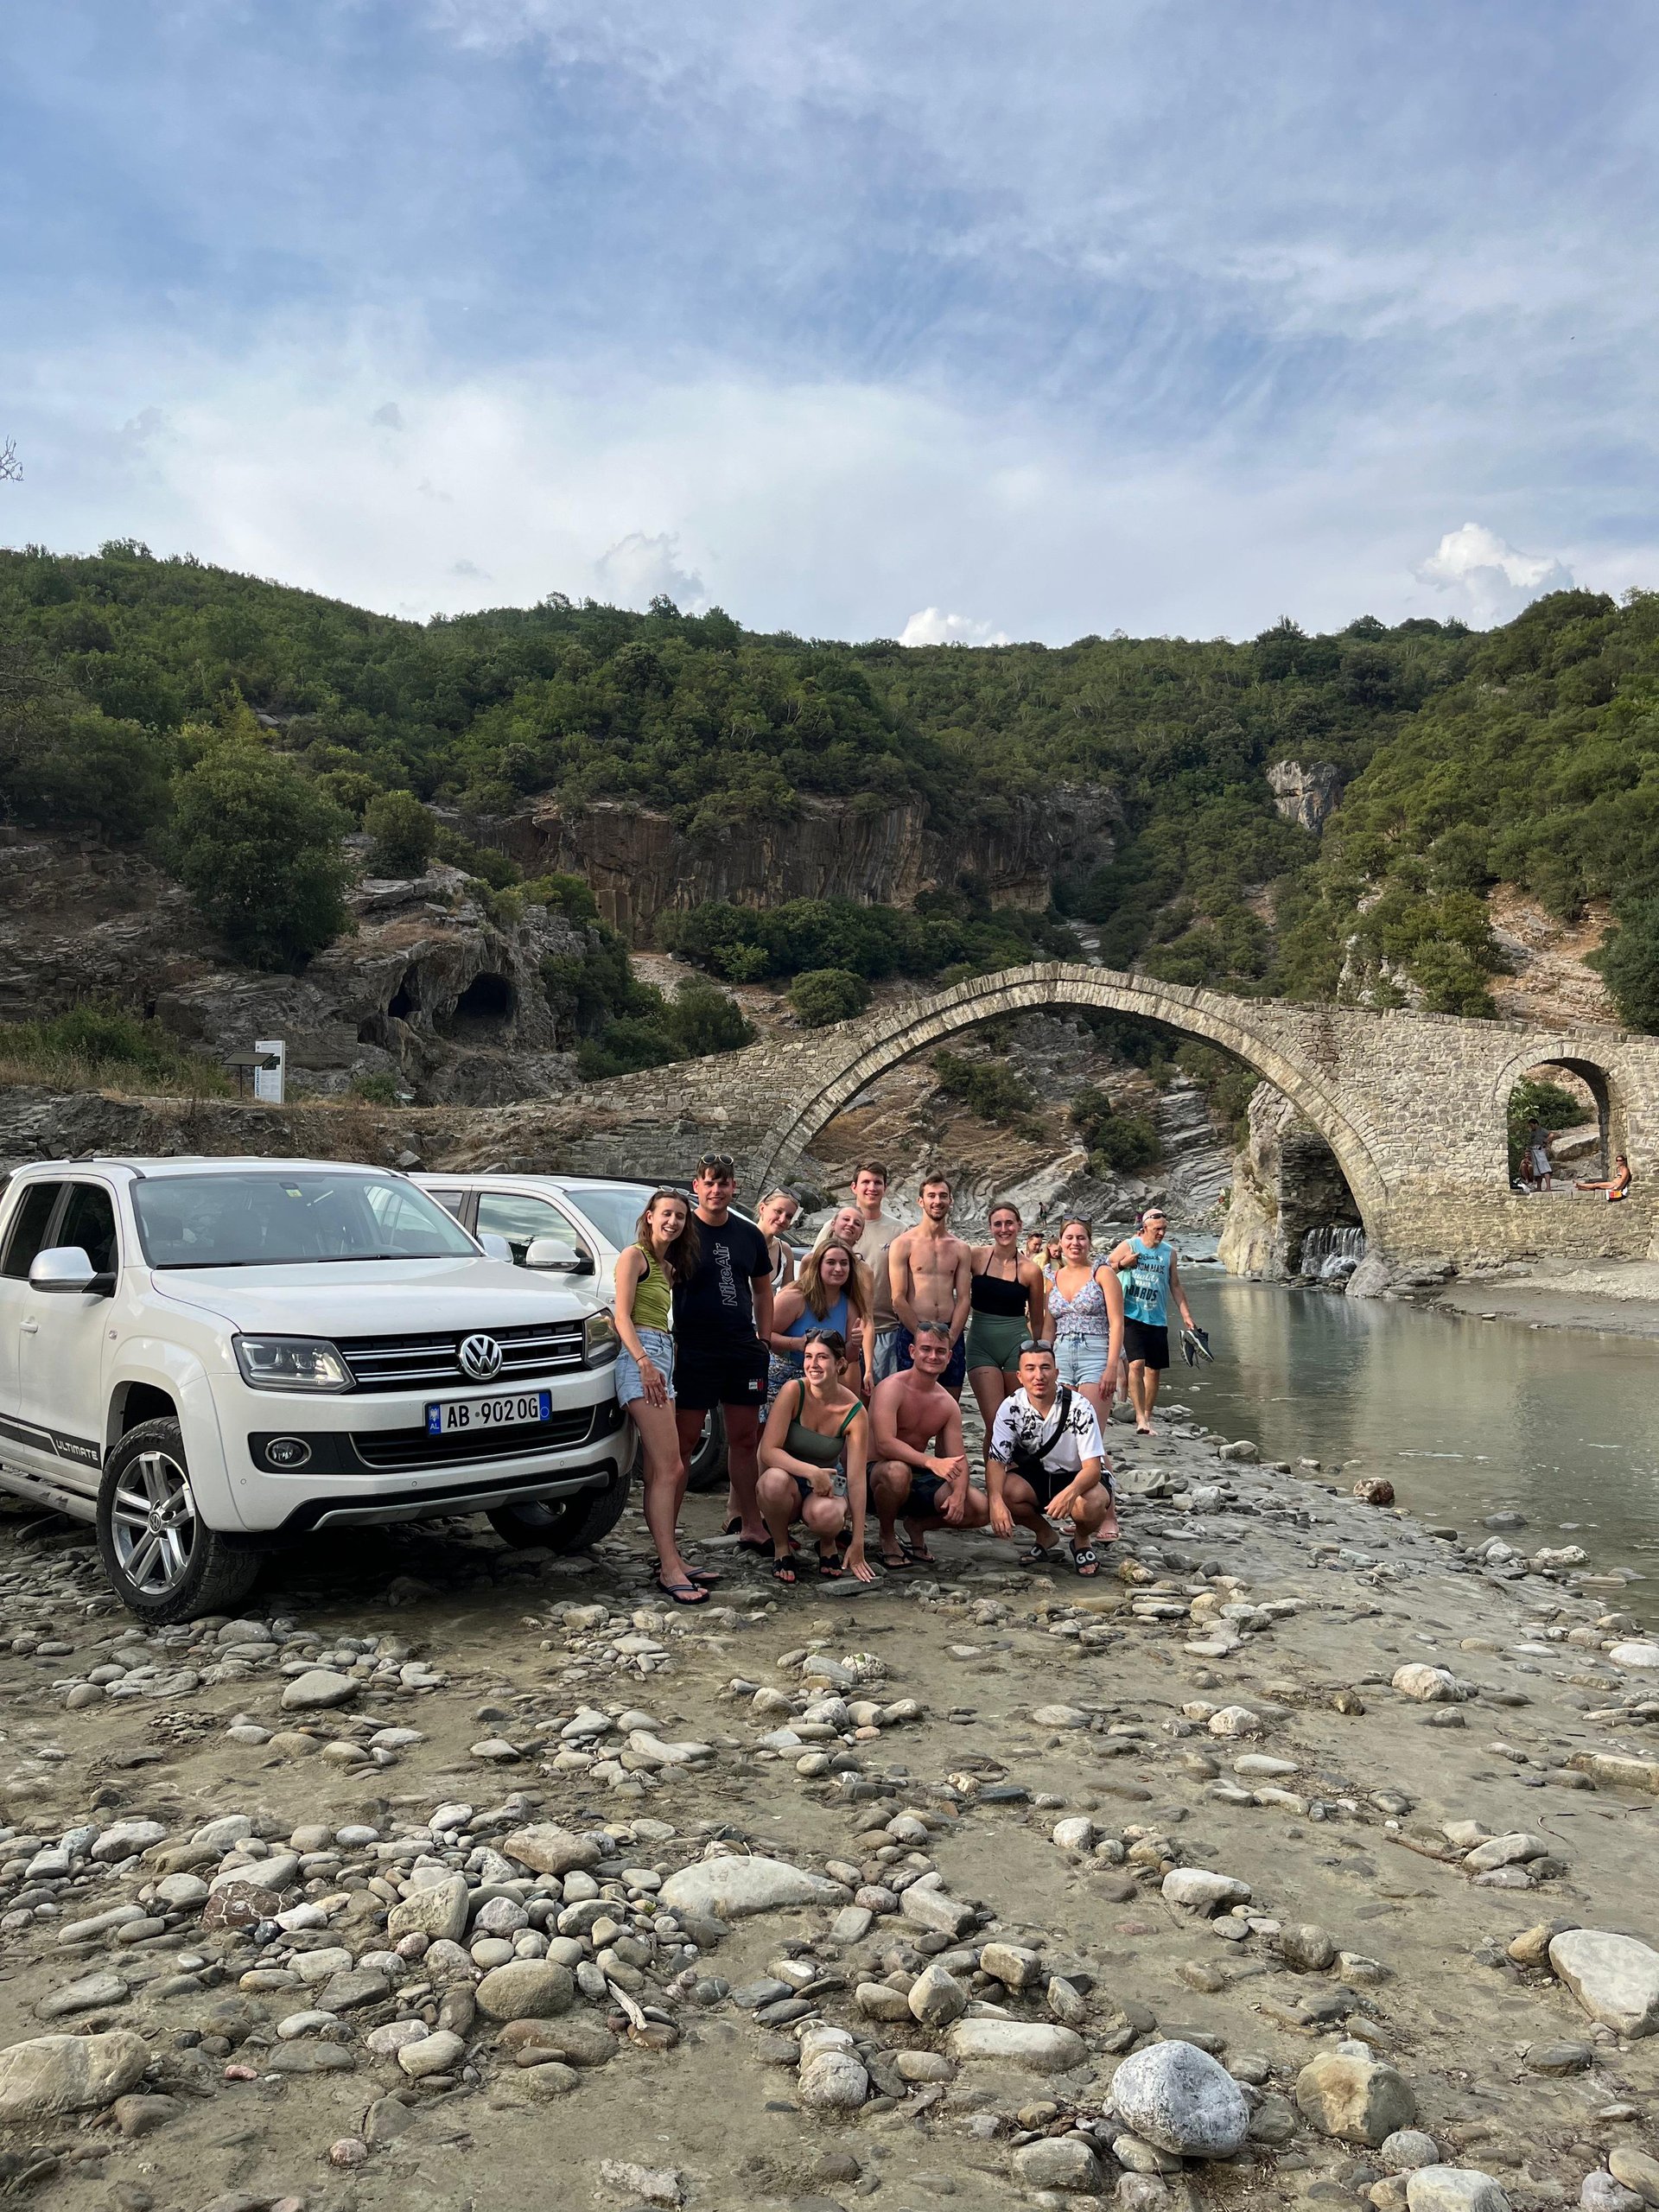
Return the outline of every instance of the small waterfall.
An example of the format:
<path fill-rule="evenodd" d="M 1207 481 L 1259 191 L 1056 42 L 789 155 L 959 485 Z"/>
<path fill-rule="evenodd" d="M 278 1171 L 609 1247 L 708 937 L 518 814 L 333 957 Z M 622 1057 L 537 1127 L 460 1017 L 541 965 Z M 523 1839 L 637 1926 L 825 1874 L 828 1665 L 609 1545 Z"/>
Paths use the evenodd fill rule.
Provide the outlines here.
<path fill-rule="evenodd" d="M 1324 1226 L 1307 1231 L 1303 1239 L 1299 1268 L 1303 1277 L 1322 1281 L 1342 1281 L 1353 1273 L 1366 1253 L 1366 1236 L 1363 1229 L 1355 1225 Z"/>

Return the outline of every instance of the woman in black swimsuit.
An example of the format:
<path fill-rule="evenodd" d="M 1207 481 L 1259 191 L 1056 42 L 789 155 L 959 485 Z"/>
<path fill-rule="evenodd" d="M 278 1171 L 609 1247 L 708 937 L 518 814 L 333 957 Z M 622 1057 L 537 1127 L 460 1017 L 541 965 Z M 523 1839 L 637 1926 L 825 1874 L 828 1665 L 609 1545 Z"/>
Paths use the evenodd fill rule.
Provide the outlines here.
<path fill-rule="evenodd" d="M 1040 1262 L 1019 1252 L 1021 1217 L 1011 1201 L 995 1204 L 988 1217 L 990 1243 L 970 1248 L 970 1315 L 964 1340 L 967 1374 L 988 1435 L 998 1408 L 1018 1387 L 1019 1346 L 1028 1338 L 1042 1338 L 1046 1327 L 1046 1283 Z"/>

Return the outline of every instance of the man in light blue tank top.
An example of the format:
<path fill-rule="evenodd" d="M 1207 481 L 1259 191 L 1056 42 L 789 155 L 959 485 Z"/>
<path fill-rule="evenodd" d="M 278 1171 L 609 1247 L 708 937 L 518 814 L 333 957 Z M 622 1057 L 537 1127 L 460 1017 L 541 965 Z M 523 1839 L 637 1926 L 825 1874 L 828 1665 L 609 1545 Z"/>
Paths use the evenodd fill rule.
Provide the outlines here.
<path fill-rule="evenodd" d="M 1167 1219 L 1161 1209 L 1149 1208 L 1141 1216 L 1139 1233 L 1116 1247 L 1108 1262 L 1124 1278 L 1124 1351 L 1129 1363 L 1129 1387 L 1138 1433 L 1153 1434 L 1152 1420 L 1162 1373 L 1169 1364 L 1168 1299 L 1173 1295 L 1185 1325 L 1190 1328 L 1193 1321 L 1180 1279 L 1176 1249 L 1167 1242 Z"/>

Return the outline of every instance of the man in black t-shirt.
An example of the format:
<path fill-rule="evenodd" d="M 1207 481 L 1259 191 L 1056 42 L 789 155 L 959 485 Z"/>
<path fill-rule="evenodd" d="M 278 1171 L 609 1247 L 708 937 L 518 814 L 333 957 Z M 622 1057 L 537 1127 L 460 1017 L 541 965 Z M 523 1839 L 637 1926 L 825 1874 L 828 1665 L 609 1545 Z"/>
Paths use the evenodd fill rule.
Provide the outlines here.
<path fill-rule="evenodd" d="M 770 1552 L 772 1546 L 757 1502 L 758 1442 L 767 1377 L 773 1300 L 771 1255 L 762 1232 L 729 1211 L 735 1187 L 734 1162 L 728 1155 L 708 1153 L 698 1162 L 693 1176 L 694 1216 L 701 1249 L 697 1268 L 674 1292 L 675 1383 L 677 1429 L 683 1468 L 688 1471 L 709 1409 L 718 1403 L 725 1412 L 732 1501 L 745 1547 Z"/>

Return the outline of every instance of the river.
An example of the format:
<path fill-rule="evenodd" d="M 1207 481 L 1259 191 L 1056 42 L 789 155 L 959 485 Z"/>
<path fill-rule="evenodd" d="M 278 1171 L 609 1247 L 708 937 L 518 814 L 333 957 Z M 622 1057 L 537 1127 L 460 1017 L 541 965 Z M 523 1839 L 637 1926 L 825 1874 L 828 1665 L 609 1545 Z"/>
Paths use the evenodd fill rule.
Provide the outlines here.
<path fill-rule="evenodd" d="M 1230 1278 L 1211 1266 L 1189 1265 L 1185 1281 L 1196 1319 L 1211 1332 L 1214 1365 L 1173 1370 L 1164 1391 L 1213 1429 L 1257 1440 L 1266 1458 L 1341 1463 L 1345 1478 L 1385 1474 L 1395 1484 L 1399 1502 L 1420 1517 L 1476 1533 L 1484 1515 L 1518 1509 L 1541 1542 L 1580 1541 L 1599 1567 L 1640 1564 L 1641 1555 L 1659 1554 L 1659 1347 L 1648 1341 L 1504 1322 L 1396 1303 L 1294 1290 Z"/>

